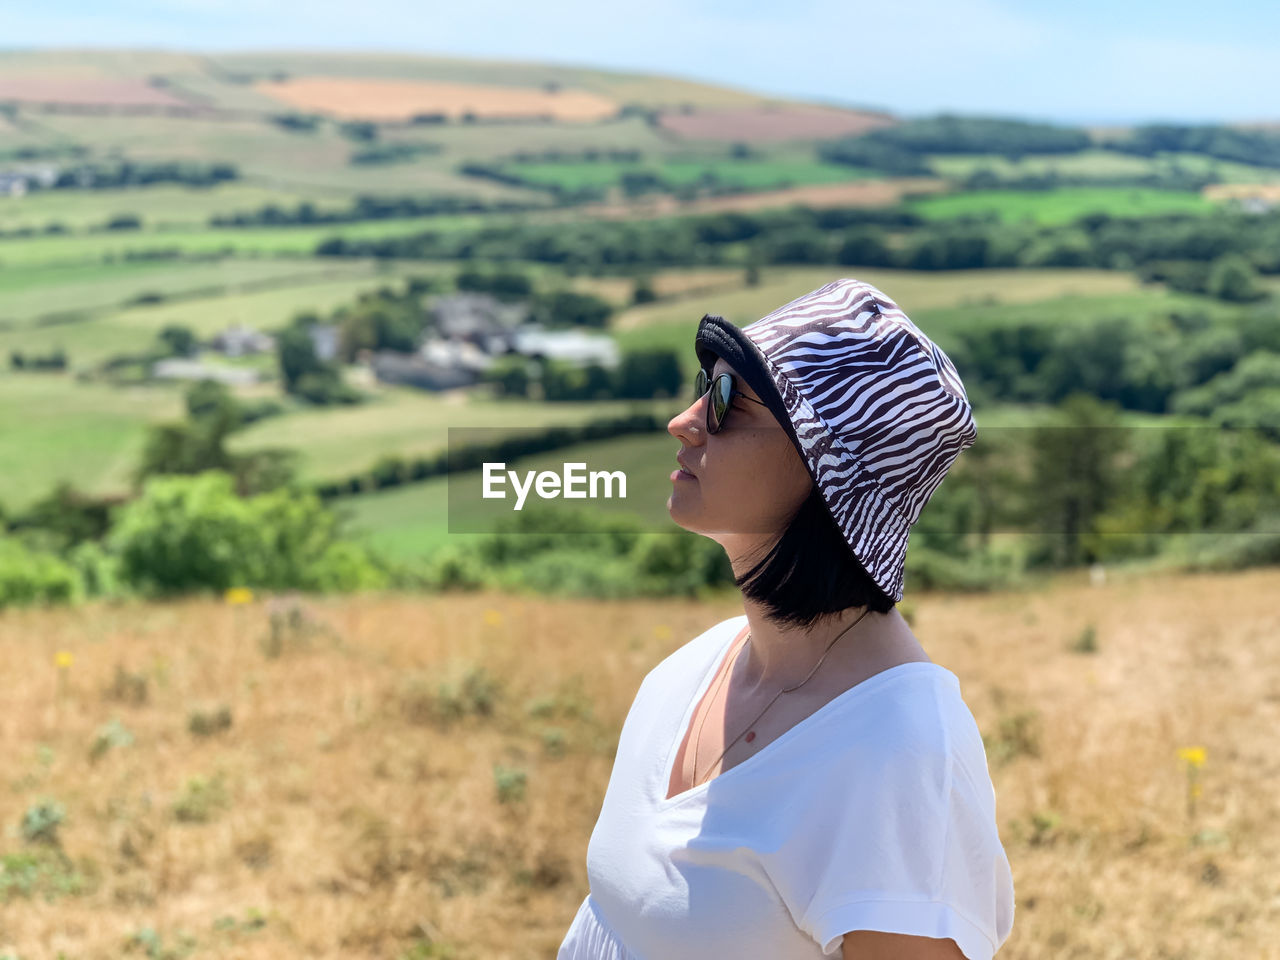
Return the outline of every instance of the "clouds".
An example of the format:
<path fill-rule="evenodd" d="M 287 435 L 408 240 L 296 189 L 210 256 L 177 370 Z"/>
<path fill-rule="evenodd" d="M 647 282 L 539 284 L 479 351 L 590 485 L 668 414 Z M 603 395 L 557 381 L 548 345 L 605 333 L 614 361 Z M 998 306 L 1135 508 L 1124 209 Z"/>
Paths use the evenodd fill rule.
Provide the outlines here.
<path fill-rule="evenodd" d="M 1280 82 L 1280 30 L 1264 29 L 1270 8 L 1226 0 L 1206 29 L 1204 9 L 1174 0 L 1161 6 L 1081 0 L 1039 11 L 1033 4 L 996 0 L 896 0 L 892 3 L 836 0 L 559 0 L 540 5 L 497 0 L 439 3 L 392 0 L 277 0 L 117 0 L 106 17 L 100 5 L 73 0 L 49 5 L 26 4 L 4 11 L 6 45 L 120 45 L 201 49 L 363 48 L 451 56 L 535 61 L 678 76 L 773 94 L 876 107 L 913 115 L 943 110 L 1096 122 L 1147 119 L 1261 119 L 1275 114 L 1267 92 Z"/>

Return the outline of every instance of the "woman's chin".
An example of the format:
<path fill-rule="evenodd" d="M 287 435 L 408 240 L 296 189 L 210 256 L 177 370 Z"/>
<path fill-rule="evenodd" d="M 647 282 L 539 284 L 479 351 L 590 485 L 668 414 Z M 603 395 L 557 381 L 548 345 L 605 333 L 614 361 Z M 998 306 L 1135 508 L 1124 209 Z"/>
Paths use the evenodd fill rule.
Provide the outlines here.
<path fill-rule="evenodd" d="M 692 532 L 696 532 L 696 511 L 692 507 L 687 496 L 682 492 L 674 491 L 668 496 L 667 507 L 669 515 L 676 524 Z"/>

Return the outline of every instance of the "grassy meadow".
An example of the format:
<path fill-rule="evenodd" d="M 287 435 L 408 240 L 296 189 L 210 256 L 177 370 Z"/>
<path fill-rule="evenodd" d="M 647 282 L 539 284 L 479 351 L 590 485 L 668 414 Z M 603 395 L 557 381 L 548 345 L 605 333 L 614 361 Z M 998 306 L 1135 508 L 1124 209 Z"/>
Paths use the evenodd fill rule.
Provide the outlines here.
<path fill-rule="evenodd" d="M 341 499 L 335 506 L 349 518 L 350 529 L 389 555 L 400 558 L 425 557 L 437 548 L 494 528 L 493 522 L 515 512 L 516 493 L 508 480 L 500 489 L 506 492 L 505 502 L 481 499 L 483 484 L 481 471 L 467 471 Z M 665 507 L 671 489 L 670 472 L 678 467 L 674 459 L 681 442 L 665 433 L 628 436 L 558 449 L 549 453 L 524 457 L 505 466 L 523 478 L 528 471 L 550 471 L 561 475 L 564 463 L 584 462 L 584 472 L 622 470 L 627 482 L 626 498 L 592 501 L 592 515 L 627 515 L 645 530 L 678 532 Z M 669 409 L 655 411 L 668 418 L 679 412 L 679 405 L 668 404 Z"/>
<path fill-rule="evenodd" d="M 1165 151 L 1152 158 L 1100 149 L 1089 149 L 1075 154 L 1053 155 L 1033 155 L 1014 160 L 1000 155 L 982 154 L 932 156 L 930 164 L 939 175 L 961 179 L 980 169 L 988 169 L 1002 177 L 1017 177 L 1055 172 L 1062 176 L 1093 178 L 1139 175 L 1172 171 L 1179 168 L 1187 172 L 1202 172 L 1215 169 L 1226 183 L 1257 183 L 1275 181 L 1275 172 L 1250 165 L 1185 152 Z"/>
<path fill-rule="evenodd" d="M 733 183 L 749 189 L 765 190 L 794 185 L 836 183 L 878 175 L 847 166 L 806 160 L 792 161 L 769 161 L 737 160 L 714 162 L 673 159 L 656 168 L 641 163 L 603 162 L 581 163 L 558 163 L 532 162 L 512 165 L 508 171 L 533 182 L 553 184 L 569 189 L 587 186 L 605 187 L 616 185 L 625 173 L 653 172 L 672 184 L 695 183 L 708 173 L 725 183 Z"/>
<path fill-rule="evenodd" d="M 552 955 L 587 888 L 585 856 L 623 720 L 641 679 L 667 653 L 741 608 L 733 595 L 696 602 L 594 602 L 482 593 L 428 598 L 392 594 L 303 600 L 292 615 L 288 598 L 6 611 L 0 615 L 0 652 L 12 678 L 3 719 L 0 946 L 21 956 L 118 957 L 132 948 L 155 956 L 544 958 Z M 1280 702 L 1274 646 L 1276 571 L 1253 571 L 1232 576 L 1149 575 L 1092 586 L 1080 576 L 1061 576 L 1017 592 L 981 596 L 907 591 L 904 611 L 932 659 L 956 673 L 986 742 L 1001 837 L 1015 873 L 1016 921 L 1001 957 L 1272 957 L 1280 922 L 1274 909 L 1276 725 Z M 25 844 L 13 836 L 27 811 L 49 801 L 62 809 L 39 822 L 56 843 Z"/>
<path fill-rule="evenodd" d="M 698 320 L 705 312 L 717 313 L 736 323 L 745 325 L 836 277 L 853 277 L 866 281 L 886 293 L 945 350 L 955 341 L 953 332 L 974 321 L 1032 321 L 1053 324 L 1079 322 L 1105 315 L 1128 315 L 1136 319 L 1181 308 L 1225 313 L 1238 308 L 1222 307 L 1203 297 L 1178 293 L 1158 284 L 1142 285 L 1131 273 L 1078 269 L 1033 269 L 921 272 L 853 267 L 771 267 L 763 269 L 757 287 L 731 281 L 669 298 L 661 302 L 629 307 L 618 314 L 613 324 L 620 347 L 630 349 L 665 347 L 677 350 L 691 378 L 695 369 L 692 346 Z"/>
<path fill-rule="evenodd" d="M 970 191 L 960 194 L 932 196 L 909 200 L 905 205 L 926 218 L 943 219 L 990 214 L 1002 222 L 1029 221 L 1044 225 L 1069 223 L 1086 214 L 1104 212 L 1116 217 L 1138 217 L 1174 213 L 1209 213 L 1216 205 L 1199 193 L 1131 187 L 1066 187 L 1050 191 L 995 190 L 987 191 Z"/>

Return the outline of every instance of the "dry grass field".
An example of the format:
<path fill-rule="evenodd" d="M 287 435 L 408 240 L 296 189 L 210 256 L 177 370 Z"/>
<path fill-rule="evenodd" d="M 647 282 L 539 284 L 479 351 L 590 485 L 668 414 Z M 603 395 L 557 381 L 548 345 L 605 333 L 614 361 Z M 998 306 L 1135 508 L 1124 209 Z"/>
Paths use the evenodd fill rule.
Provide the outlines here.
<path fill-rule="evenodd" d="M 610 99 L 586 91 L 569 89 L 555 91 L 488 84 L 326 77 L 299 77 L 282 81 L 259 82 L 254 89 L 299 109 L 323 112 L 343 117 L 387 121 L 410 120 L 415 114 L 440 112 L 456 120 L 469 111 L 481 117 L 504 117 L 521 118 L 547 116 L 557 121 L 583 122 L 607 119 L 616 113 L 619 105 Z"/>
<path fill-rule="evenodd" d="M 785 103 L 766 103 L 735 109 L 708 109 L 685 112 L 666 113 L 659 119 L 662 127 L 686 139 L 708 139 L 759 143 L 806 139 L 829 139 L 837 137 L 859 135 L 879 127 L 895 125 L 898 121 L 889 114 Z"/>
<path fill-rule="evenodd" d="M 704 602 L 593 602 L 483 593 L 436 597 L 250 598 L 0 612 L 5 709 L 0 715 L 0 956 L 287 958 L 550 958 L 587 888 L 584 859 L 621 724 L 642 677 L 662 657 L 715 622 L 741 613 L 735 594 Z M 1017 900 L 1014 932 L 999 956 L 1013 960 L 1278 957 L 1280 950 L 1279 649 L 1280 569 L 1229 575 L 1112 575 L 1100 586 L 1072 574 L 1033 589 L 988 595 L 909 592 L 903 609 L 933 659 L 955 672 L 987 742 L 1000 831 L 1013 868 Z"/>
<path fill-rule="evenodd" d="M 1205 186 L 1202 190 L 1202 195 L 1215 202 L 1236 199 L 1256 198 L 1270 204 L 1280 203 L 1280 182 L 1269 184 L 1212 184 Z"/>
<path fill-rule="evenodd" d="M 26 103 L 89 104 L 112 107 L 125 106 L 188 106 L 185 102 L 162 89 L 149 85 L 141 78 L 108 76 L 89 69 L 83 72 L 59 70 L 24 73 L 0 72 L 0 101 L 13 101 Z"/>

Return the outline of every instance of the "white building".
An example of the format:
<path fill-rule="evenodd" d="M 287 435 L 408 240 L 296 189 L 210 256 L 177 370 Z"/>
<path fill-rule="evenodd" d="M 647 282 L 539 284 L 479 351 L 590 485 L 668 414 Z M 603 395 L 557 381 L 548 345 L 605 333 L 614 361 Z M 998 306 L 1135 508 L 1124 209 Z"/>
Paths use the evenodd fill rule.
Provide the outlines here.
<path fill-rule="evenodd" d="M 616 367 L 620 359 L 618 348 L 613 339 L 606 335 L 591 335 L 575 329 L 565 330 L 546 330 L 536 324 L 529 324 L 515 331 L 513 346 L 516 352 L 535 359 L 554 359 L 581 366 L 595 363 L 608 368 Z"/>
<path fill-rule="evenodd" d="M 235 324 L 214 335 L 211 341 L 212 348 L 230 357 L 237 357 L 250 354 L 271 352 L 275 345 L 274 337 L 240 324 Z"/>
<path fill-rule="evenodd" d="M 451 368 L 461 368 L 477 372 L 482 372 L 494 364 L 494 357 L 470 341 L 462 340 L 446 340 L 433 338 L 424 341 L 417 354 L 427 361 L 437 366 Z"/>
<path fill-rule="evenodd" d="M 152 376 L 159 379 L 201 380 L 209 379 L 221 382 L 230 386 L 235 385 L 256 383 L 259 379 L 259 373 L 253 369 L 209 365 L 198 360 L 174 357 L 155 362 L 151 369 Z"/>

